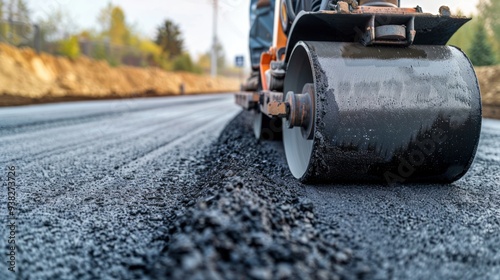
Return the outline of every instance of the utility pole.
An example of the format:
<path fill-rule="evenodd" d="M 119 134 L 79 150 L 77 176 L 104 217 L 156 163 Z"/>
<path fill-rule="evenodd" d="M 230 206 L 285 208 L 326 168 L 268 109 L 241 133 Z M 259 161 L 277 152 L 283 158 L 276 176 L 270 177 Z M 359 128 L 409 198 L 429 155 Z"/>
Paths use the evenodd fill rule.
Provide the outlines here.
<path fill-rule="evenodd" d="M 13 44 L 13 39 L 14 31 L 13 33 L 14 27 L 13 19 L 14 13 L 14 5 L 13 7 L 14 1 L 10 1 L 12 2 L 9 2 L 8 13 L 9 31 L 8 35 L 8 39 L 10 44 Z"/>
<path fill-rule="evenodd" d="M 218 0 L 213 0 L 213 34 L 212 43 L 211 64 L 211 76 L 216 78 L 217 74 L 217 53 L 216 49 L 217 43 L 217 20 L 218 4 Z"/>

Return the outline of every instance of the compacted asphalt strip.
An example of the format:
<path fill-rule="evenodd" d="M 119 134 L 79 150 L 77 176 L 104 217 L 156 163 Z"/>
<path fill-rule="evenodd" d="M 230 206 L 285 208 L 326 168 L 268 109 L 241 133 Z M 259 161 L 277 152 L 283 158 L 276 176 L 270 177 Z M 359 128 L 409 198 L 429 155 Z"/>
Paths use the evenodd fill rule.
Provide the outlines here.
<path fill-rule="evenodd" d="M 1 243 L 0 279 L 135 279 L 139 278 L 204 279 L 500 279 L 500 122 L 484 119 L 480 144 L 474 164 L 464 178 L 450 185 L 305 185 L 296 181 L 289 173 L 281 142 L 256 141 L 252 133 L 252 114 L 239 110 L 230 94 L 62 103 L 0 109 L 0 155 L 2 190 L 0 197 Z M 15 195 L 9 194 L 8 181 L 13 188 Z"/>

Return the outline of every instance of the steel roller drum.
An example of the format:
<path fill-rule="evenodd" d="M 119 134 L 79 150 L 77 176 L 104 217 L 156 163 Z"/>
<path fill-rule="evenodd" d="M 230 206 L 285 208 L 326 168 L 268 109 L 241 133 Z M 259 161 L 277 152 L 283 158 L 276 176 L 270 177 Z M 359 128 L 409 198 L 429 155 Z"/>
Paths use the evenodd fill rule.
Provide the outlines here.
<path fill-rule="evenodd" d="M 405 48 L 385 47 L 365 47 L 356 43 L 318 42 L 298 42 L 294 49 L 288 63 L 284 92 L 301 93 L 305 84 L 314 83 L 314 133 L 306 140 L 301 127 L 289 129 L 284 121 L 283 134 L 286 157 L 292 174 L 304 182 L 342 182 L 346 181 L 402 183 L 419 182 L 448 183 L 457 180 L 467 172 L 475 155 L 479 139 L 481 124 L 481 104 L 479 87 L 473 67 L 467 57 L 457 48 L 445 46 L 413 46 Z"/>

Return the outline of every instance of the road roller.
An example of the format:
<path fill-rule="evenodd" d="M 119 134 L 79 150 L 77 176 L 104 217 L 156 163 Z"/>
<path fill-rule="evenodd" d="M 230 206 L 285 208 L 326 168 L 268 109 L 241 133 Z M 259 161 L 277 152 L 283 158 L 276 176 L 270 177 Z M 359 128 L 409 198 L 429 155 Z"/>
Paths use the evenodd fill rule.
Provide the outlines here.
<path fill-rule="evenodd" d="M 443 6 L 434 14 L 424 12 L 421 7 L 403 8 L 397 0 L 362 0 L 336 1 L 332 0 L 314 1 L 317 7 L 297 9 L 293 0 L 277 0 L 275 6 L 273 39 L 272 46 L 260 56 L 259 90 L 236 93 L 236 103 L 254 113 L 254 134 L 260 140 L 282 140 L 288 166 L 294 177 L 305 183 L 382 183 L 395 184 L 418 183 L 448 184 L 461 178 L 470 168 L 478 146 L 482 119 L 480 91 L 474 68 L 464 52 L 458 48 L 446 45 L 454 33 L 471 18 L 451 14 L 449 7 Z"/>

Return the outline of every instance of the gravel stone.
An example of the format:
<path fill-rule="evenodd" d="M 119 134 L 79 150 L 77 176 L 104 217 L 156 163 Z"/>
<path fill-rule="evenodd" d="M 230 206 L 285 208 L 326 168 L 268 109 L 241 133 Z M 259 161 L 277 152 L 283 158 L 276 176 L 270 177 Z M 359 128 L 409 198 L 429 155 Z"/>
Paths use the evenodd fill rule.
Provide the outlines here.
<path fill-rule="evenodd" d="M 309 199 L 301 197 L 303 186 L 292 181 L 289 175 L 282 177 L 282 170 L 272 167 L 277 162 L 283 161 L 282 155 L 266 143 L 256 143 L 250 128 L 251 118 L 248 114 L 242 113 L 230 123 L 205 158 L 203 165 L 207 167 L 210 177 L 203 172 L 199 173 L 197 179 L 199 187 L 188 190 L 182 204 L 184 212 L 171 221 L 171 241 L 165 248 L 150 272 L 153 278 L 191 278 L 193 269 L 179 269 L 177 263 L 185 263 L 185 256 L 178 253 L 179 248 L 183 248 L 182 252 L 200 255 L 202 259 L 197 265 L 196 271 L 207 277 L 215 275 L 224 279 L 238 279 L 242 278 L 257 279 L 317 279 L 356 278 L 356 262 L 344 253 L 349 248 L 340 248 L 328 233 L 339 231 L 339 227 L 326 225 L 314 217 L 314 203 Z M 204 204 L 192 204 L 193 201 L 202 201 Z M 190 247 L 184 244 L 194 244 Z M 344 271 L 351 271 L 350 275 Z M 288 182 L 294 182 L 291 186 Z"/>
<path fill-rule="evenodd" d="M 452 185 L 422 185 L 400 186 L 370 185 L 303 185 L 293 178 L 288 170 L 281 142 L 259 142 L 253 138 L 251 113 L 243 112 L 222 129 L 238 111 L 231 95 L 138 100 L 126 111 L 109 106 L 115 101 L 49 105 L 0 110 L 0 162 L 5 166 L 13 162 L 19 166 L 18 209 L 18 274 L 8 272 L 5 261 L 0 262 L 0 279 L 330 279 L 500 279 L 500 209 L 500 123 L 484 119 L 480 146 L 470 173 Z M 0 234 L 7 240 L 7 227 L 1 227 Z M 175 119 L 171 114 L 184 116 Z"/>

